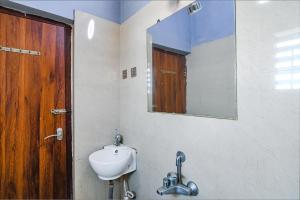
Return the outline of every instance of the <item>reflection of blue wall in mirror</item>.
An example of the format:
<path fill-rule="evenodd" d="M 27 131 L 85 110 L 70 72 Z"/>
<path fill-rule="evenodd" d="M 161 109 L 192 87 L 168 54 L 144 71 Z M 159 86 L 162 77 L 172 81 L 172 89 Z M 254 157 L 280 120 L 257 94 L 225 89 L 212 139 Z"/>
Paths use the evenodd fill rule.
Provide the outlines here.
<path fill-rule="evenodd" d="M 148 29 L 148 31 L 152 37 L 153 43 L 157 44 L 182 51 L 189 52 L 191 51 L 191 47 L 207 42 L 223 38 L 233 34 L 235 29 L 235 25 L 234 21 L 235 13 L 234 0 L 230 0 L 226 1 L 200 1 L 203 7 L 201 10 L 192 15 L 189 15 L 187 9 L 183 9 L 179 11 L 175 14 L 163 20 L 158 24 L 155 25 Z"/>
<path fill-rule="evenodd" d="M 233 34 L 235 30 L 235 11 L 234 0 L 227 1 L 201 1 L 203 8 L 198 12 L 191 16 L 191 27 L 192 33 L 191 38 L 192 46 L 195 46 L 199 44 L 223 38 Z"/>
<path fill-rule="evenodd" d="M 148 29 L 148 32 L 151 34 L 153 43 L 161 45 L 167 47 L 187 52 L 190 52 L 191 48 L 190 27 L 190 17 L 186 9 L 182 9 L 175 14 L 170 17 L 169 17 Z"/>

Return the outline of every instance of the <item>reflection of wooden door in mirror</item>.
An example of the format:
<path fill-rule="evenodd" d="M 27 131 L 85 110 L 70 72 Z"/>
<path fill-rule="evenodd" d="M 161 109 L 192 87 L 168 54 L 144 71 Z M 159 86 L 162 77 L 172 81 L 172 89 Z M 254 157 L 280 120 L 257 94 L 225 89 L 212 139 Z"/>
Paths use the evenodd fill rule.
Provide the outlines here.
<path fill-rule="evenodd" d="M 157 48 L 153 48 L 153 107 L 153 111 L 159 112 L 178 113 L 186 113 L 186 60 L 184 55 L 179 54 L 167 51 Z"/>

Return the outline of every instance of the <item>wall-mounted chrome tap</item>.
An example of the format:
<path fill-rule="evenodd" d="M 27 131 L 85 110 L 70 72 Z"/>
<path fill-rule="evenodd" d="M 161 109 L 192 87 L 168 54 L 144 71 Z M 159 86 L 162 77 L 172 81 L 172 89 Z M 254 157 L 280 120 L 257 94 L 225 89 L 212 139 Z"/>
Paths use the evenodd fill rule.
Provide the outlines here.
<path fill-rule="evenodd" d="M 177 182 L 181 184 L 182 184 L 182 177 L 181 170 L 182 164 L 185 160 L 185 154 L 183 152 L 179 151 L 178 151 L 176 155 L 176 159 L 177 173 Z"/>
<path fill-rule="evenodd" d="M 160 195 L 173 194 L 177 194 L 195 196 L 198 194 L 198 188 L 196 184 L 194 182 L 190 181 L 185 186 L 182 182 L 182 177 L 181 170 L 182 162 L 184 162 L 186 158 L 184 153 L 180 151 L 178 151 L 176 155 L 176 159 L 177 173 L 173 172 L 170 172 L 166 175 L 168 176 L 163 179 L 163 186 L 158 189 L 157 192 Z"/>

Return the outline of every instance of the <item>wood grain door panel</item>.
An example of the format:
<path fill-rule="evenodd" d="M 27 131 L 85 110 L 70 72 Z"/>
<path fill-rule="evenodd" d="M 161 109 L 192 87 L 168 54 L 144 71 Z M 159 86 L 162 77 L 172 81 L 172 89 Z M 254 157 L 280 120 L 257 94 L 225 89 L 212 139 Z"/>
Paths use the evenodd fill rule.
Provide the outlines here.
<path fill-rule="evenodd" d="M 41 56 L 0 51 L 0 106 L 1 110 L 0 117 L 0 198 L 11 199 L 53 199 L 58 198 L 63 199 L 70 198 L 70 175 L 68 162 L 70 156 L 70 131 L 67 127 L 70 122 L 68 115 L 53 116 L 50 111 L 54 108 L 70 108 L 65 106 L 70 106 L 69 77 L 68 73 L 70 66 L 69 56 L 66 52 L 70 51 L 70 41 L 70 29 L 60 25 L 56 25 L 10 14 L 0 9 L 0 45 L 10 47 L 39 51 Z M 54 134 L 58 127 L 62 127 L 65 133 L 62 142 L 52 138 L 44 140 L 46 136 Z"/>

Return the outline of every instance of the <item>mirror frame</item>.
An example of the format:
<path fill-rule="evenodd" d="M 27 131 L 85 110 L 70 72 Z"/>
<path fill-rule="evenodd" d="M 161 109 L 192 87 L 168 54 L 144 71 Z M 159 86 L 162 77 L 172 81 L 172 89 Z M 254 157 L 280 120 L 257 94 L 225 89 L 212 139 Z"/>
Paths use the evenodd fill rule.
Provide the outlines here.
<path fill-rule="evenodd" d="M 152 87 L 153 83 L 152 76 L 152 47 L 153 42 L 152 41 L 152 37 L 150 33 L 148 33 L 148 29 L 156 25 L 158 21 L 162 21 L 159 19 L 149 27 L 146 30 L 146 39 L 147 61 L 147 72 L 146 76 L 147 86 L 147 112 L 152 113 L 168 114 L 172 115 L 187 116 L 201 117 L 210 118 L 221 119 L 234 120 L 238 120 L 238 104 L 237 85 L 238 87 L 237 80 L 237 39 L 236 8 L 236 0 L 232 0 L 234 1 L 234 23 L 235 31 L 234 29 L 235 39 L 235 48 L 235 52 L 234 59 L 235 63 L 233 67 L 235 68 L 234 72 L 235 84 L 235 105 L 236 103 L 234 114 L 235 112 L 235 117 L 223 117 L 211 115 L 199 114 L 187 114 L 175 113 L 161 112 L 157 112 L 152 110 L 152 100 L 153 96 Z M 187 9 L 187 8 L 190 4 L 180 9 L 163 19 L 161 20 L 164 20 L 172 16 L 183 9 Z"/>

